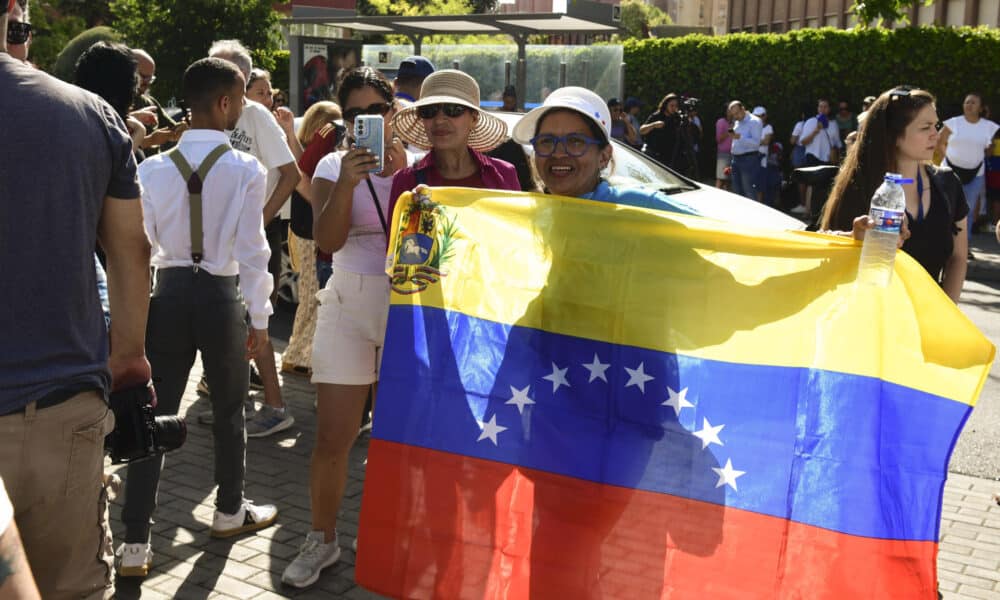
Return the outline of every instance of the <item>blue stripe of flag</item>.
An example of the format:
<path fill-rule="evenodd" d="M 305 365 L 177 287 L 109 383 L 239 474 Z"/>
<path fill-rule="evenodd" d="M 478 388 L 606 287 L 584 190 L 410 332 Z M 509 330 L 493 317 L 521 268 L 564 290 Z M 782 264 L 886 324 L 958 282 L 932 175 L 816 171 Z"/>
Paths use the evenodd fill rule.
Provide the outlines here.
<path fill-rule="evenodd" d="M 377 438 L 551 472 L 595 482 L 675 495 L 792 520 L 848 534 L 886 539 L 936 540 L 943 483 L 954 437 L 971 409 L 961 403 L 877 379 L 821 370 L 721 362 L 578 338 L 489 321 L 435 308 L 393 306 L 390 310 L 373 435 Z M 694 405 L 677 410 L 662 404 L 670 398 L 668 387 Z M 510 400 L 527 386 L 530 400 L 521 411 Z M 742 475 L 720 486 L 720 472 L 728 466 Z M 482 425 L 492 420 L 500 428 L 495 446 Z M 591 381 L 595 357 L 609 367 Z M 569 386 L 553 383 L 562 368 Z M 704 432 L 716 430 L 721 445 Z M 712 442 L 705 449 L 699 431 Z"/>

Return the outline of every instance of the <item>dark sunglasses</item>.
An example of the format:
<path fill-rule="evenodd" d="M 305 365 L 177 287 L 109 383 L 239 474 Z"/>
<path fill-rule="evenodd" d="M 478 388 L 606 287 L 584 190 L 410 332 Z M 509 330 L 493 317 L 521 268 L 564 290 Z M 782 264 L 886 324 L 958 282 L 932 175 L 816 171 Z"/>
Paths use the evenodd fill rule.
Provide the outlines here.
<path fill-rule="evenodd" d="M 26 43 L 30 37 L 32 31 L 32 27 L 29 23 L 21 22 L 9 22 L 6 39 L 8 44 L 18 45 Z"/>
<path fill-rule="evenodd" d="M 378 103 L 374 103 L 366 107 L 362 108 L 357 107 L 348 109 L 343 112 L 343 119 L 347 122 L 353 122 L 359 115 L 385 115 L 391 110 L 392 104 L 384 102 L 380 102 Z"/>
<path fill-rule="evenodd" d="M 470 109 L 463 105 L 451 103 L 444 103 L 440 104 L 425 105 L 417 108 L 417 113 L 421 119 L 432 119 L 436 117 L 439 112 L 443 112 L 447 117 L 454 118 L 458 117 L 466 113 Z"/>

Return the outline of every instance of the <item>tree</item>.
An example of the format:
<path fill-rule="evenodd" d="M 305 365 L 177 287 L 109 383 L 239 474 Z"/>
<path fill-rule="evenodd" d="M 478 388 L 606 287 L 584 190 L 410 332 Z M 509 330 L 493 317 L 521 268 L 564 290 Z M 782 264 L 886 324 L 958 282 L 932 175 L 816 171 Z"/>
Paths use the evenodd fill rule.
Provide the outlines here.
<path fill-rule="evenodd" d="M 624 38 L 650 38 L 650 27 L 673 24 L 671 18 L 660 9 L 647 3 L 643 0 L 621 0 L 621 25 L 627 32 Z"/>
<path fill-rule="evenodd" d="M 929 6 L 936 0 L 855 0 L 852 9 L 863 27 L 869 27 L 873 22 L 877 25 L 884 21 L 887 22 L 908 21 L 907 10 L 914 6 Z"/>
<path fill-rule="evenodd" d="M 273 0 L 111 0 L 110 5 L 114 28 L 120 32 L 130 47 L 144 49 L 153 56 L 157 64 L 157 79 L 152 92 L 163 99 L 178 95 L 183 72 L 193 61 L 206 56 L 212 41 L 222 39 L 238 39 L 251 50 L 256 64 L 267 69 L 274 69 L 276 65 L 274 57 L 279 48 L 280 34 L 277 28 L 278 16 L 273 9 Z"/>

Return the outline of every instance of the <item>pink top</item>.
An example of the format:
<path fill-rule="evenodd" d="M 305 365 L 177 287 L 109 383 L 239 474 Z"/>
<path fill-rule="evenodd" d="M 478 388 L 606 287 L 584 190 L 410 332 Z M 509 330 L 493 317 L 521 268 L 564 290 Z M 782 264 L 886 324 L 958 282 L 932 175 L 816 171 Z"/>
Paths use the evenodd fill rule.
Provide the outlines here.
<path fill-rule="evenodd" d="M 431 186 L 452 186 L 457 185 L 456 181 L 443 179 L 434 164 L 434 153 L 432 149 L 426 156 L 413 166 L 402 169 L 395 174 L 393 179 L 388 210 L 390 222 L 396 202 L 400 195 L 415 188 L 418 184 L 417 171 L 423 171 L 425 184 Z M 522 191 L 515 167 L 506 161 L 491 157 L 470 148 L 469 151 L 478 164 L 483 189 Z"/>
<path fill-rule="evenodd" d="M 731 126 L 728 120 L 723 117 L 716 120 L 716 129 L 717 151 L 720 153 L 730 153 L 731 151 L 733 139 L 728 134 L 728 130 Z"/>

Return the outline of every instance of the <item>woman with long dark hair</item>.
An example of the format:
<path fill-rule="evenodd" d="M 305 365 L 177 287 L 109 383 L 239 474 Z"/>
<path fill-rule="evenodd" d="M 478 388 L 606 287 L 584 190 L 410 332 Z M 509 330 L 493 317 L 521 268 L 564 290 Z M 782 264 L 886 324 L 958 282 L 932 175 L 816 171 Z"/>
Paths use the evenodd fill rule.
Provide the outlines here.
<path fill-rule="evenodd" d="M 333 255 L 333 274 L 318 295 L 319 303 L 311 362 L 312 380 L 317 389 L 316 441 L 310 463 L 311 528 L 297 556 L 283 572 L 282 581 L 296 587 L 306 587 L 315 583 L 323 569 L 337 562 L 341 552 L 336 529 L 338 514 L 346 483 L 349 452 L 357 436 L 367 396 L 377 383 L 389 301 L 389 280 L 384 271 L 387 236 L 386 217 L 394 174 L 413 161 L 393 132 L 391 121 L 397 109 L 392 86 L 376 68 L 360 67 L 348 71 L 338 87 L 338 99 L 348 132 L 360 115 L 382 115 L 385 119 L 384 137 L 385 159 L 379 171 L 376 158 L 364 147 L 327 154 L 316 167 L 309 195 L 314 207 L 313 237 L 318 248 Z"/>
<path fill-rule="evenodd" d="M 950 168 L 936 168 L 931 162 L 939 135 L 935 98 L 924 90 L 901 87 L 885 92 L 874 102 L 861 126 L 856 143 L 852 145 L 824 209 L 820 228 L 826 230 L 852 230 L 855 218 L 868 214 L 871 199 L 887 172 L 898 173 L 915 181 L 905 186 L 907 222 L 911 234 L 901 248 L 919 262 L 953 300 L 957 302 L 965 279 L 968 241 L 963 231 L 968 210 L 960 181 Z"/>

